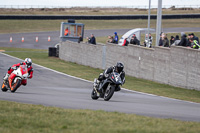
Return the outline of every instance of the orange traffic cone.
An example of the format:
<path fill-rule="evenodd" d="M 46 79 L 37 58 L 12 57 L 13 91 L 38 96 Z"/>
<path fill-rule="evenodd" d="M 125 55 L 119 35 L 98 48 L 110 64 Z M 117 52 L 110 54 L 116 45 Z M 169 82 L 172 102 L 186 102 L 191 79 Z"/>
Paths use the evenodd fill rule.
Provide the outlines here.
<path fill-rule="evenodd" d="M 10 44 L 12 41 L 12 37 L 10 37 Z"/>
<path fill-rule="evenodd" d="M 38 42 L 38 37 L 36 37 L 36 42 Z"/>
<path fill-rule="evenodd" d="M 49 43 L 51 40 L 49 35 L 48 38 Z"/>
<path fill-rule="evenodd" d="M 21 41 L 24 42 L 24 38 L 23 36 Z"/>

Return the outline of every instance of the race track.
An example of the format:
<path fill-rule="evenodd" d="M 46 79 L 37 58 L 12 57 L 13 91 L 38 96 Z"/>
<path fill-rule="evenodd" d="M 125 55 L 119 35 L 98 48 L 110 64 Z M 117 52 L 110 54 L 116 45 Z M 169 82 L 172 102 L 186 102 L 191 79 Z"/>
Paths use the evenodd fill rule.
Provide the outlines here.
<path fill-rule="evenodd" d="M 23 48 L 42 49 L 48 49 L 48 47 L 50 47 L 54 46 L 60 41 L 59 37 L 60 35 L 59 31 L 51 31 L 49 32 L 39 32 L 21 33 L 4 34 L 0 34 L 0 47 L 12 47 Z M 105 36 L 112 35 L 115 33 L 113 32 L 118 32 L 119 35 L 122 35 L 131 29 L 103 29 L 101 30 L 85 30 L 84 33 L 84 37 L 88 37 L 92 33 L 97 37 L 101 37 Z M 165 32 L 166 33 L 171 33 L 192 32 L 198 32 L 200 31 L 200 27 L 191 27 L 189 28 L 185 27 L 183 28 L 165 28 L 161 30 Z M 49 43 L 48 39 L 48 37 L 49 35 L 51 40 Z M 23 37 L 24 37 L 24 41 L 23 43 L 21 42 L 22 38 Z M 12 37 L 12 43 L 10 43 L 10 37 Z M 36 42 L 36 37 L 38 37 L 38 42 Z M 169 36 L 168 38 L 170 38 Z M 97 41 L 98 43 L 98 40 Z M 106 40 L 105 41 L 106 43 Z"/>
<path fill-rule="evenodd" d="M 110 101 L 103 101 L 102 99 L 96 100 L 91 100 L 90 95 L 92 88 L 92 83 L 90 82 L 71 77 L 64 74 L 61 74 L 56 72 L 37 65 L 33 63 L 34 73 L 33 79 L 28 80 L 28 85 L 25 87 L 23 86 L 14 93 L 9 92 L 4 92 L 0 91 L 0 100 L 14 101 L 24 103 L 45 105 L 46 106 L 52 106 L 64 108 L 77 109 L 86 109 L 97 110 L 114 111 L 154 117 L 165 118 L 170 118 L 187 121 L 200 121 L 200 104 L 168 98 L 151 95 L 123 90 L 114 94 L 114 95 Z M 7 70 L 10 65 L 20 62 L 18 59 L 10 57 L 0 52 L 0 77 L 2 77 Z"/>

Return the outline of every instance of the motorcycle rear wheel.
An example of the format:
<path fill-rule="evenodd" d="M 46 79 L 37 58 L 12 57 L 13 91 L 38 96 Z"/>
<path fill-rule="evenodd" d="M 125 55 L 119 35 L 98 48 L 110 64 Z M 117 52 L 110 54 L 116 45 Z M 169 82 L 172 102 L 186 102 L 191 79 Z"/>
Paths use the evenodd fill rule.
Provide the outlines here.
<path fill-rule="evenodd" d="M 104 95 L 104 99 L 105 101 L 109 101 L 112 96 L 113 96 L 115 89 L 116 88 L 109 85 L 108 86 L 106 90 Z"/>
<path fill-rule="evenodd" d="M 95 89 L 93 89 L 91 94 L 91 98 L 94 100 L 96 100 L 100 97 L 98 97 L 96 92 Z"/>
<path fill-rule="evenodd" d="M 17 79 L 16 83 L 9 87 L 12 88 L 11 91 L 13 93 L 18 89 L 21 84 L 21 80 L 19 79 Z M 13 81 L 14 81 L 14 80 L 13 79 Z"/>
<path fill-rule="evenodd" d="M 5 85 L 4 82 L 1 87 L 1 89 L 4 93 L 5 92 L 8 90 Z"/>

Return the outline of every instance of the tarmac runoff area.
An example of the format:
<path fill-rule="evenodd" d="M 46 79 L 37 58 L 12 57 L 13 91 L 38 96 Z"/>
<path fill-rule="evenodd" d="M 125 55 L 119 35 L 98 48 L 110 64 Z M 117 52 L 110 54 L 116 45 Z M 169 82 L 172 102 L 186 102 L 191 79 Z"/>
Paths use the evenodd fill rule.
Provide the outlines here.
<path fill-rule="evenodd" d="M 119 92 L 114 93 L 114 94 L 110 101 L 105 101 L 102 99 L 92 100 L 90 96 L 92 89 L 92 82 L 65 74 L 33 63 L 34 72 L 33 79 L 29 80 L 27 86 L 22 86 L 14 93 L 8 92 L 10 91 L 4 92 L 0 91 L 0 100 L 14 101 L 16 102 L 32 104 L 50 106 L 73 109 L 82 109 L 99 110 L 103 110 L 111 112 L 118 112 L 134 114 L 153 117 L 162 118 L 170 118 L 185 121 L 196 121 L 200 122 L 200 104 L 196 103 L 179 100 L 148 94 L 138 92 L 129 90 L 123 89 Z M 2 77 L 10 66 L 17 63 L 22 61 L 20 59 L 10 56 L 0 52 L 0 62 L 1 60 L 0 69 L 0 76 Z"/>

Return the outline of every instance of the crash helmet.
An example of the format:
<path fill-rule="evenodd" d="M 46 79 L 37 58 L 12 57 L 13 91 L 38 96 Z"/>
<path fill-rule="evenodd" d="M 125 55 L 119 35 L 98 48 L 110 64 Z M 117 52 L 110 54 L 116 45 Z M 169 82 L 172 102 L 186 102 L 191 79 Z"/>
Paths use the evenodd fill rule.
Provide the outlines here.
<path fill-rule="evenodd" d="M 123 63 L 119 62 L 118 61 L 115 67 L 116 71 L 120 73 L 122 70 L 123 72 L 124 67 Z"/>
<path fill-rule="evenodd" d="M 32 60 L 30 58 L 26 58 L 25 61 L 25 62 L 28 68 L 29 67 L 32 65 Z"/>

